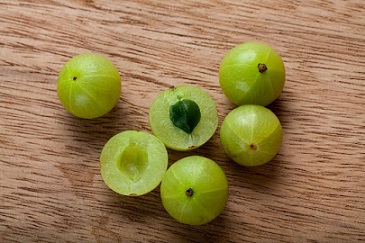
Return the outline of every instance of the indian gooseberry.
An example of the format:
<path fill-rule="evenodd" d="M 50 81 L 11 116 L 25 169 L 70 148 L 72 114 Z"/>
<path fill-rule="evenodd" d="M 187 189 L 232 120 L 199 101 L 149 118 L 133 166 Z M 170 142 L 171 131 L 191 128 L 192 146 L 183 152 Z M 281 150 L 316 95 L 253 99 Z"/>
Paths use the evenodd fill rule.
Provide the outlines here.
<path fill-rule="evenodd" d="M 225 117 L 220 130 L 220 139 L 223 148 L 230 158 L 239 164 L 245 166 L 255 166 L 262 165 L 272 160 L 279 150 L 282 142 L 282 127 L 279 120 L 275 114 L 267 108 L 259 105 L 243 105 L 234 109 Z"/>
<path fill-rule="evenodd" d="M 217 163 L 210 159 L 200 156 L 190 156 L 179 160 L 170 166 L 163 178 L 161 184 L 160 192 L 163 205 L 167 212 L 177 221 L 185 224 L 194 225 L 200 225 L 205 224 L 213 220 L 222 212 L 226 205 L 228 198 L 228 183 L 224 172 Z"/>
<path fill-rule="evenodd" d="M 108 187 L 119 194 L 131 196 L 137 196 L 145 194 L 155 189 L 160 183 L 168 165 L 168 156 L 166 148 L 161 141 L 151 134 L 142 131 L 126 130 L 112 137 L 105 145 L 102 150 L 100 158 L 101 165 L 100 169 L 102 178 Z"/>
<path fill-rule="evenodd" d="M 160 93 L 154 100 L 149 111 L 149 121 L 153 134 L 159 138 L 167 147 L 176 150 L 185 151 L 194 149 L 199 147 L 208 141 L 215 132 L 218 125 L 218 115 L 215 102 L 207 92 L 198 87 L 190 85 L 182 85 L 168 89 Z"/>
<path fill-rule="evenodd" d="M 59 74 L 57 88 L 57 93 L 60 101 L 67 111 L 80 118 L 91 119 L 105 115 L 115 106 L 120 96 L 121 90 L 121 78 L 114 64 L 105 57 L 95 54 L 81 54 L 72 58 L 64 64 Z"/>
<path fill-rule="evenodd" d="M 285 82 L 285 66 L 280 56 L 274 49 L 269 46 L 259 42 L 249 42 L 238 45 L 229 51 L 222 60 L 219 71 L 219 81 L 223 92 L 235 105 L 252 104 L 256 104 L 265 106 L 271 103 L 281 95 Z"/>

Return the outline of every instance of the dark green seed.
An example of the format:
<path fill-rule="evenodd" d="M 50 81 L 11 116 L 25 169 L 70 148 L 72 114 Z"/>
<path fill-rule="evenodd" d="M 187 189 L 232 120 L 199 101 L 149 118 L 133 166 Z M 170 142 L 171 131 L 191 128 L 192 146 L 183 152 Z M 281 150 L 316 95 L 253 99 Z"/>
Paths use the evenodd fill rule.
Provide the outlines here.
<path fill-rule="evenodd" d="M 194 129 L 200 121 L 201 115 L 199 107 L 194 101 L 187 99 L 182 99 L 177 102 L 173 105 L 170 106 L 170 119 L 176 127 L 177 127 L 190 134 Z"/>

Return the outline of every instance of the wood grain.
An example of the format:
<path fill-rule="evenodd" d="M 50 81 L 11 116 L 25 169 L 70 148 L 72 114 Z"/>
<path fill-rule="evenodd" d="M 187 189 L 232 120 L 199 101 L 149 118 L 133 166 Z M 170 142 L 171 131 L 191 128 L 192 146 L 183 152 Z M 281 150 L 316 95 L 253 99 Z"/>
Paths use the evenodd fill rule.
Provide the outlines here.
<path fill-rule="evenodd" d="M 157 1 L 135 0 L 122 1 L 102 0 L 69 1 L 53 0 L 12 1 L 0 0 L 0 238 L 0 242 L 300 242 L 364 242 L 365 238 L 365 8 L 363 0 L 311 0 L 307 1 L 281 0 L 275 1 L 267 0 L 257 1 L 213 0 Z M 269 106 L 278 116 L 284 128 L 284 141 L 280 151 L 273 161 L 259 168 L 243 168 L 228 159 L 219 145 L 219 129 L 207 144 L 195 151 L 186 153 L 169 151 L 170 163 L 188 155 L 197 154 L 214 159 L 226 172 L 230 186 L 229 201 L 225 210 L 216 220 L 204 226 L 194 227 L 179 224 L 169 217 L 161 204 L 158 188 L 145 196 L 134 198 L 118 196 L 105 186 L 99 174 L 99 154 L 106 141 L 113 135 L 121 131 L 131 129 L 150 131 L 148 123 L 148 108 L 158 93 L 172 85 L 189 84 L 200 86 L 209 92 L 216 101 L 221 125 L 225 115 L 235 107 L 223 95 L 218 83 L 218 71 L 221 59 L 229 49 L 241 42 L 257 40 L 273 46 L 283 58 L 287 71 L 287 80 L 284 91 L 279 99 Z M 123 90 L 117 106 L 105 117 L 89 121 L 75 118 L 66 112 L 58 101 L 56 87 L 58 73 L 63 64 L 74 55 L 86 52 L 99 53 L 111 59 L 119 69 L 123 82 Z"/>

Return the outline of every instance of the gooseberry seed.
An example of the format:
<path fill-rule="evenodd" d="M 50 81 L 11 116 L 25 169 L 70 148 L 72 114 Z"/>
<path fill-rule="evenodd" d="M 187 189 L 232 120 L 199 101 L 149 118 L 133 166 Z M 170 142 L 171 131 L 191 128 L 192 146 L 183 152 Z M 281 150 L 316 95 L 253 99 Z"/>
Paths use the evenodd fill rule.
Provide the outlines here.
<path fill-rule="evenodd" d="M 130 196 L 136 196 L 143 195 L 151 191 L 157 187 L 161 181 L 164 174 L 167 169 L 168 163 L 168 157 L 166 148 L 161 141 L 151 134 L 145 132 L 129 130 L 120 133 L 112 137 L 105 145 L 101 153 L 100 159 L 101 167 L 101 176 L 108 187 L 119 194 Z"/>
<path fill-rule="evenodd" d="M 182 99 L 184 100 L 180 100 L 173 105 L 170 106 L 170 118 L 174 125 L 189 134 L 191 134 L 194 129 L 200 121 L 201 115 L 199 107 L 194 101 L 187 99 Z"/>
<path fill-rule="evenodd" d="M 221 213 L 225 207 L 228 199 L 228 183 L 225 174 L 218 164 L 212 160 L 201 156 L 190 156 L 179 160 L 170 166 L 162 179 L 160 192 L 163 205 L 169 215 L 179 222 L 191 225 L 200 225 L 208 223 L 215 219 Z"/>
<path fill-rule="evenodd" d="M 175 150 L 184 151 L 195 149 L 201 146 L 209 140 L 216 131 L 218 124 L 218 114 L 214 100 L 211 97 L 206 91 L 198 87 L 190 85 L 183 85 L 168 89 L 160 93 L 154 100 L 149 111 L 149 121 L 153 134 L 160 139 L 167 147 Z"/>
<path fill-rule="evenodd" d="M 285 66 L 279 54 L 271 47 L 262 43 L 256 42 L 248 42 L 239 45 L 233 48 L 226 54 L 221 63 L 219 71 L 219 81 L 223 92 L 227 98 L 237 105 L 250 104 L 256 104 L 265 106 L 271 103 L 281 95 L 285 82 Z"/>
<path fill-rule="evenodd" d="M 72 58 L 67 62 L 63 66 L 58 77 L 57 92 L 60 101 L 67 111 L 80 118 L 91 119 L 105 115 L 115 106 L 120 96 L 121 90 L 121 81 L 119 73 L 113 63 L 106 58 L 95 54 L 81 54 Z"/>
<path fill-rule="evenodd" d="M 245 166 L 258 166 L 266 163 L 273 159 L 280 149 L 282 141 L 282 128 L 279 120 L 275 114 L 265 107 L 258 105 L 243 105 L 231 111 L 225 118 L 222 124 L 220 132 L 220 139 L 223 148 L 230 158 L 239 164 Z"/>

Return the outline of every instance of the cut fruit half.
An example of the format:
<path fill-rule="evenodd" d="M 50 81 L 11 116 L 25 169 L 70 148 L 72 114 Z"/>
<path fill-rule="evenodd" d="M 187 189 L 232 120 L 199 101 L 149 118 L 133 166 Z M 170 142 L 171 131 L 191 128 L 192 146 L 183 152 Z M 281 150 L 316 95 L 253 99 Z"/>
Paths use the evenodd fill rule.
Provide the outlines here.
<path fill-rule="evenodd" d="M 208 141 L 216 131 L 218 124 L 218 115 L 215 103 L 211 96 L 204 90 L 195 86 L 183 85 L 166 90 L 156 97 L 151 106 L 149 112 L 149 121 L 153 134 L 159 138 L 167 147 L 175 150 L 184 151 L 195 149 L 199 147 Z"/>
<path fill-rule="evenodd" d="M 145 194 L 155 189 L 160 183 L 168 165 L 168 156 L 166 148 L 162 142 L 154 136 L 146 132 L 129 130 L 122 132 L 112 137 L 105 145 L 100 156 L 101 168 L 101 176 L 108 187 L 119 194 L 131 196 L 137 196 Z"/>

